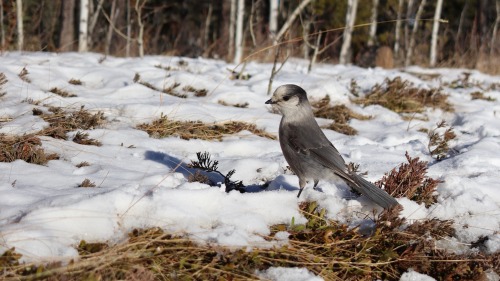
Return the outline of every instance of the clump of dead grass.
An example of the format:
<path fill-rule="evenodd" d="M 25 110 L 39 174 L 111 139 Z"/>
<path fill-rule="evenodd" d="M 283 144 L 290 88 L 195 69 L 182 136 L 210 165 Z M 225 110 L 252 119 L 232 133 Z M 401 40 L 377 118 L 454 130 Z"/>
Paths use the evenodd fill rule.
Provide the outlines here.
<path fill-rule="evenodd" d="M 357 131 L 347 123 L 352 119 L 367 120 L 372 117 L 356 113 L 344 105 L 330 105 L 330 97 L 327 95 L 326 97 L 320 100 L 315 102 L 311 102 L 313 109 L 315 117 L 317 117 L 334 120 L 334 122 L 327 127 L 330 129 L 346 135 L 357 135 Z"/>
<path fill-rule="evenodd" d="M 470 93 L 471 99 L 474 100 L 484 100 L 492 102 L 497 100 L 496 99 L 489 96 L 485 96 L 483 92 L 477 91 Z"/>
<path fill-rule="evenodd" d="M 0 134 L 0 162 L 12 162 L 16 160 L 23 160 L 29 163 L 43 165 L 49 161 L 59 159 L 59 156 L 55 153 L 46 153 L 44 149 L 41 146 L 41 141 L 37 136 L 32 134 L 20 136 L 9 136 L 4 134 Z"/>
<path fill-rule="evenodd" d="M 246 103 L 242 103 L 230 104 L 222 100 L 219 100 L 218 103 L 225 106 L 231 106 L 239 108 L 247 108 L 249 105 L 249 103 L 245 102 Z"/>
<path fill-rule="evenodd" d="M 85 133 L 78 131 L 73 138 L 72 141 L 76 143 L 84 145 L 89 145 L 100 146 L 103 144 L 97 140 L 89 138 L 89 137 L 88 133 Z"/>
<path fill-rule="evenodd" d="M 83 82 L 81 80 L 72 78 L 68 81 L 69 84 L 76 85 L 83 85 Z"/>
<path fill-rule="evenodd" d="M 215 140 L 222 140 L 222 137 L 226 135 L 238 133 L 245 130 L 249 131 L 254 134 L 263 137 L 271 139 L 276 139 L 276 137 L 256 127 L 256 125 L 244 122 L 234 121 L 216 124 L 207 124 L 200 121 L 181 121 L 171 120 L 166 116 L 162 115 L 160 118 L 155 120 L 150 123 L 143 123 L 136 127 L 139 129 L 145 131 L 151 136 L 157 138 L 162 138 L 170 136 L 176 136 L 186 140 L 192 139 Z"/>
<path fill-rule="evenodd" d="M 180 94 L 175 91 L 176 88 L 180 86 L 180 83 L 175 82 L 169 87 L 165 87 L 167 88 L 160 89 L 156 87 L 150 83 L 142 80 L 140 74 L 136 73 L 133 79 L 134 83 L 138 83 L 150 89 L 177 97 L 182 98 L 187 98 L 187 94 Z"/>
<path fill-rule="evenodd" d="M 430 178 L 426 175 L 428 167 L 426 161 L 420 161 L 418 157 L 412 159 L 407 152 L 405 155 L 408 162 L 401 164 L 397 170 L 395 168 L 383 176 L 381 180 L 378 181 L 374 184 L 383 189 L 394 197 L 406 197 L 420 204 L 424 203 L 426 207 L 427 207 L 436 202 L 437 198 L 436 190 L 437 186 L 442 181 Z"/>
<path fill-rule="evenodd" d="M 427 89 L 422 89 L 414 87 L 412 83 L 399 77 L 392 79 L 386 78 L 382 84 L 376 84 L 364 98 L 359 98 L 354 100 L 355 103 L 365 105 L 380 105 L 398 113 L 422 113 L 425 107 L 438 108 L 447 111 L 453 111 L 452 105 L 447 102 L 447 95 L 443 94 L 441 89 L 437 88 Z"/>
<path fill-rule="evenodd" d="M 91 188 L 96 187 L 95 183 L 88 179 L 84 179 L 78 186 L 79 187 L 87 188 Z"/>
<path fill-rule="evenodd" d="M 187 92 L 192 92 L 197 97 L 203 97 L 207 95 L 208 91 L 209 90 L 203 89 L 198 89 L 193 87 L 193 86 L 188 85 L 184 87 L 183 86 L 183 90 Z"/>
<path fill-rule="evenodd" d="M 41 115 L 42 118 L 49 123 L 49 127 L 41 131 L 40 134 L 52 137 L 58 139 L 66 139 L 66 134 L 71 131 L 80 130 L 89 130 L 97 128 L 103 125 L 106 121 L 103 112 L 91 113 L 82 106 L 78 111 L 71 111 L 58 107 L 52 107 L 48 109 L 50 113 Z"/>
<path fill-rule="evenodd" d="M 53 93 L 62 97 L 77 97 L 77 95 L 69 92 L 65 90 L 55 87 L 51 89 L 50 88 L 49 92 Z"/>

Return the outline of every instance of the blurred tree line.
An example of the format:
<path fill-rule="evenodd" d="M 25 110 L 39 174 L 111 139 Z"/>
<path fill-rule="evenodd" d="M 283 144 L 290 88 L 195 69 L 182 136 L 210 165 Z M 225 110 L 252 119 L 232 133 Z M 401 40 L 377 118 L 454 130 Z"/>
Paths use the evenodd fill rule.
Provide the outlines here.
<path fill-rule="evenodd" d="M 237 20 L 242 20 L 240 45 L 244 57 L 264 48 L 279 43 L 286 55 L 309 59 L 314 55 L 318 61 L 339 62 L 347 20 L 346 15 L 349 6 L 356 2 L 354 24 L 346 61 L 363 66 L 375 66 L 377 50 L 385 46 L 394 60 L 394 66 L 403 65 L 410 46 L 411 34 L 416 23 L 415 18 L 422 3 L 422 10 L 415 33 L 415 42 L 411 54 L 411 63 L 428 66 L 431 49 L 431 39 L 438 0 L 311 0 L 300 10 L 292 22 L 288 22 L 300 4 L 307 0 L 159 0 L 1 0 L 0 11 L 0 49 L 5 52 L 14 50 L 59 52 L 74 51 L 89 51 L 118 56 L 137 56 L 145 54 L 154 54 L 217 58 L 232 61 L 239 45 L 234 41 L 238 28 Z M 500 44 L 498 32 L 500 21 L 500 0 L 449 0 L 442 3 L 440 17 L 448 22 L 441 22 L 437 31 L 437 65 L 476 68 L 500 74 L 499 64 Z M 251 60 L 272 61 L 275 55 L 272 49 L 252 55 Z M 277 31 L 289 23 L 278 43 L 274 41 L 275 31 L 270 29 L 273 20 L 277 21 Z M 373 19 L 377 22 L 375 33 L 370 36 Z M 277 13 L 271 13 L 272 5 L 276 5 Z M 401 19 L 399 28 L 395 21 Z"/>

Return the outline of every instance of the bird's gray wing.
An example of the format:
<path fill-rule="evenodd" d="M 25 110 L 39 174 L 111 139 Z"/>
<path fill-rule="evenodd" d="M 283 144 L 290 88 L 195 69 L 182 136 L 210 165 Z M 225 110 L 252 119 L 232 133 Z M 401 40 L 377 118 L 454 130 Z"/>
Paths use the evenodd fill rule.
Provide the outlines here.
<path fill-rule="evenodd" d="M 299 126 L 290 124 L 288 130 L 289 134 L 285 139 L 294 150 L 299 153 L 312 158 L 320 164 L 337 172 L 347 172 L 344 160 L 338 151 L 326 137 L 322 131 L 316 123 L 305 126 Z"/>

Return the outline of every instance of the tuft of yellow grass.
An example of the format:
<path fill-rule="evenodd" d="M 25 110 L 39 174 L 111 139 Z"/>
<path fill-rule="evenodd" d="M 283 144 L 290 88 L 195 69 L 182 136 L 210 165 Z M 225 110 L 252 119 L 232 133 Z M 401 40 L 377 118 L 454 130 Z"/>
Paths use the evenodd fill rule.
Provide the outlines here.
<path fill-rule="evenodd" d="M 275 140 L 275 136 L 263 130 L 257 128 L 255 124 L 237 121 L 232 121 L 221 123 L 211 124 L 207 124 L 200 121 L 181 121 L 171 120 L 166 116 L 162 115 L 160 118 L 155 120 L 150 123 L 144 123 L 137 126 L 138 129 L 145 131 L 151 136 L 157 138 L 162 138 L 170 136 L 177 136 L 186 140 L 192 139 L 215 140 L 222 140 L 222 137 L 226 135 L 233 134 L 246 130 L 256 135 Z"/>

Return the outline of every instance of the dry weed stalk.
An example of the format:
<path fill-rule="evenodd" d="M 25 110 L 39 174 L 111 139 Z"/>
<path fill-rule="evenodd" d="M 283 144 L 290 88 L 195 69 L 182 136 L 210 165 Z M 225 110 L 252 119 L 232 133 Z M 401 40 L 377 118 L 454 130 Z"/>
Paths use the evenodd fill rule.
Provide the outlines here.
<path fill-rule="evenodd" d="M 183 98 L 187 98 L 187 95 L 183 94 L 180 94 L 174 91 L 174 89 L 180 86 L 180 85 L 181 84 L 176 82 L 169 87 L 168 88 L 164 88 L 163 90 L 156 87 L 150 83 L 142 80 L 140 74 L 136 73 L 133 79 L 134 83 L 138 83 L 152 90 L 171 95 L 176 97 Z"/>
<path fill-rule="evenodd" d="M 70 112 L 58 107 L 53 107 L 49 108 L 50 114 L 42 114 L 41 117 L 49 123 L 49 127 L 41 131 L 40 134 L 52 137 L 58 139 L 66 139 L 66 134 L 71 131 L 78 130 L 90 130 L 102 126 L 106 120 L 103 113 L 99 111 L 99 112 L 93 114 L 86 110 L 85 110 L 83 106 L 77 111 Z M 87 141 L 91 141 L 88 138 Z"/>
<path fill-rule="evenodd" d="M 6 95 L 6 92 L 3 92 L 3 88 L 2 90 L 3 85 L 5 85 L 8 81 L 4 73 L 0 73 L 0 97 L 2 97 Z"/>
<path fill-rule="evenodd" d="M 447 123 L 443 120 L 436 124 L 436 127 L 431 130 L 427 132 L 429 138 L 428 149 L 430 155 L 439 161 L 442 160 L 448 156 L 451 149 L 449 145 L 450 141 L 456 138 L 456 135 L 453 130 L 453 127 L 448 127 Z"/>

